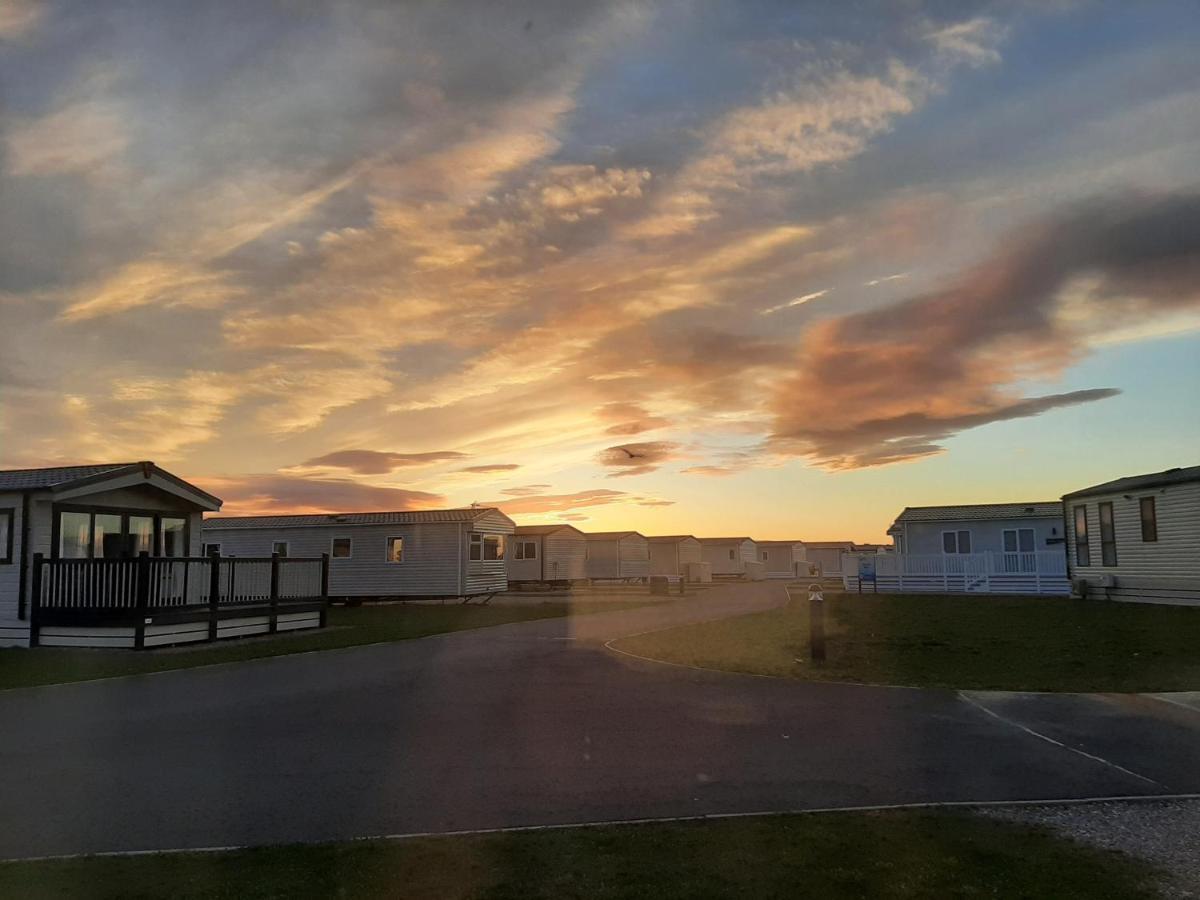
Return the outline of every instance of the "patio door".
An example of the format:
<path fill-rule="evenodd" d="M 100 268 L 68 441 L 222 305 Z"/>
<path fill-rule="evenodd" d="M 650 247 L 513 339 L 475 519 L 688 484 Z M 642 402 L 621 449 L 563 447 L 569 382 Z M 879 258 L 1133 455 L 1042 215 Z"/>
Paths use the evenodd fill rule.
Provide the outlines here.
<path fill-rule="evenodd" d="M 1030 528 L 1003 529 L 1003 566 L 1005 572 L 1036 572 L 1035 540 L 1034 529 Z"/>

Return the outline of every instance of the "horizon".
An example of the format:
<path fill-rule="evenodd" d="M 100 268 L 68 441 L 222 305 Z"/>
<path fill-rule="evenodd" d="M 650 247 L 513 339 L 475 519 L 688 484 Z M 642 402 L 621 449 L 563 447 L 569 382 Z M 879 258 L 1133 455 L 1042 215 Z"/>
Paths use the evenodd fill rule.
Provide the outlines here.
<path fill-rule="evenodd" d="M 1200 430 L 1200 24 L 1193 5 L 931 3 L 850 11 L 792 3 L 633 3 L 428 6 L 352 4 L 307 11 L 265 4 L 117 6 L 19 0 L 0 13 L 0 315 L 0 470 L 147 458 L 225 500 L 225 516 L 498 506 L 517 522 L 658 535 L 743 532 L 755 539 L 887 543 L 886 529 L 905 507 L 1042 502 L 1116 478 L 1197 464 Z"/>

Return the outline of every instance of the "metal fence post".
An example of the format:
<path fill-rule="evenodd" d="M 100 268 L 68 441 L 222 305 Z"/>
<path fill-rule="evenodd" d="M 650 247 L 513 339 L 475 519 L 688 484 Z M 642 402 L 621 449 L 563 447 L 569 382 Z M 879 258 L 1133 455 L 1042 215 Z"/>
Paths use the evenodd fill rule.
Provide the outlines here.
<path fill-rule="evenodd" d="M 825 625 L 823 592 L 820 585 L 814 583 L 809 586 L 810 659 L 814 663 L 823 663 L 826 659 Z"/>
<path fill-rule="evenodd" d="M 33 553 L 32 591 L 29 606 L 29 616 L 30 632 L 29 639 L 30 647 L 38 647 L 40 632 L 41 596 L 44 558 L 43 553 Z"/>
<path fill-rule="evenodd" d="M 271 557 L 270 592 L 269 633 L 277 633 L 279 594 L 280 556 L 276 551 Z"/>
<path fill-rule="evenodd" d="M 321 582 L 320 591 L 322 602 L 320 614 L 320 627 L 326 627 L 327 621 L 327 615 L 329 600 L 329 569 L 330 557 L 328 553 L 321 554 Z"/>
<path fill-rule="evenodd" d="M 210 550 L 209 595 L 209 611 L 208 638 L 211 642 L 216 640 L 218 632 L 220 583 L 220 555 L 219 550 Z"/>
<path fill-rule="evenodd" d="M 135 608 L 137 619 L 135 626 L 134 649 L 144 649 L 146 619 L 149 607 L 150 579 L 150 560 L 148 551 L 139 551 L 136 567 L 136 581 Z"/>

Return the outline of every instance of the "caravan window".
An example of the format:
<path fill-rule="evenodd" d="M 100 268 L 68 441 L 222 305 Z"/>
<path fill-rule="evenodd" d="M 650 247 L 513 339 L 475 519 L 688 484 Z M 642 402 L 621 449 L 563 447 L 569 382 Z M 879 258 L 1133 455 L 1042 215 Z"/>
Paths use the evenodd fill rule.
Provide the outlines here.
<path fill-rule="evenodd" d="M 1034 530 L 1030 528 L 1021 528 L 1019 529 L 1004 529 L 1003 534 L 1003 548 L 1006 553 L 1020 552 L 1025 553 L 1034 551 L 1035 545 Z"/>
<path fill-rule="evenodd" d="M 533 541 L 517 541 L 515 549 L 515 559 L 522 560 L 533 560 L 537 559 L 537 544 Z"/>
<path fill-rule="evenodd" d="M 0 564 L 12 564 L 13 552 L 13 532 L 14 510 L 10 509 L 0 510 Z"/>
<path fill-rule="evenodd" d="M 971 532 L 968 530 L 960 530 L 956 531 L 946 531 L 942 532 L 943 547 L 943 552 L 947 554 L 967 554 L 971 553 Z"/>
<path fill-rule="evenodd" d="M 401 535 L 387 538 L 386 547 L 386 560 L 390 563 L 402 563 L 404 560 L 404 539 Z"/>
<path fill-rule="evenodd" d="M 336 537 L 332 539 L 331 550 L 331 558 L 337 559 L 352 558 L 352 540 L 348 537 Z"/>
<path fill-rule="evenodd" d="M 1098 504 L 1102 558 L 1102 565 L 1114 567 L 1118 565 L 1113 514 L 1113 505 L 1110 501 Z"/>
<path fill-rule="evenodd" d="M 483 556 L 484 560 L 503 560 L 505 557 L 506 544 L 504 535 L 484 535 Z"/>
<path fill-rule="evenodd" d="M 285 558 L 288 556 L 289 546 L 287 541 L 275 541 L 272 546 L 272 554 Z"/>
<path fill-rule="evenodd" d="M 470 535 L 469 556 L 470 561 L 478 561 L 483 559 L 483 537 L 481 534 L 473 533 Z"/>
<path fill-rule="evenodd" d="M 1157 542 L 1157 525 L 1155 497 L 1142 497 L 1140 501 L 1141 533 L 1143 542 Z"/>
<path fill-rule="evenodd" d="M 1073 508 L 1076 552 L 1076 564 L 1083 567 L 1090 566 L 1090 550 L 1088 538 L 1088 530 L 1086 505 L 1080 505 Z"/>

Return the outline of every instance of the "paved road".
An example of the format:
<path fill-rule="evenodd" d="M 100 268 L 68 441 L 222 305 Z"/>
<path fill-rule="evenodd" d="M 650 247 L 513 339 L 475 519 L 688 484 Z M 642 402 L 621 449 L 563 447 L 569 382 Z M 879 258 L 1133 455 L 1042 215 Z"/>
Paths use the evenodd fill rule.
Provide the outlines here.
<path fill-rule="evenodd" d="M 809 684 L 698 671 L 644 662 L 604 650 L 603 641 L 616 636 L 782 603 L 783 587 L 770 584 L 725 588 L 667 606 L 521 624 L 407 642 L 107 681 L 0 692 L 0 858 L 66 853 L 272 843 L 386 834 L 649 817 L 928 801 L 1057 798 L 1200 791 L 1200 710 L 1150 697 L 970 693 Z"/>

